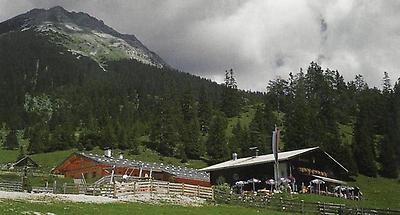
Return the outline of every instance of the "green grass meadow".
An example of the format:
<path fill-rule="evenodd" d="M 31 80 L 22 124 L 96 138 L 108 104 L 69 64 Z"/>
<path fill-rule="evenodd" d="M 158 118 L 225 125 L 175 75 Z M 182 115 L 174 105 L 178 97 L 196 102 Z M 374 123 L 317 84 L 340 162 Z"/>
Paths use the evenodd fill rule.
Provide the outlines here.
<path fill-rule="evenodd" d="M 342 198 L 325 196 L 314 194 L 297 194 L 290 197 L 286 196 L 288 198 L 296 200 L 303 200 L 307 202 L 319 202 L 341 204 L 346 204 L 344 205 L 360 208 L 369 208 L 400 209 L 400 181 L 397 179 L 390 179 L 378 177 L 379 178 L 372 178 L 360 175 L 359 175 L 354 182 L 349 183 L 350 186 L 359 186 L 363 195 L 363 199 L 359 201 L 351 200 Z"/>
<path fill-rule="evenodd" d="M 254 208 L 248 208 L 224 205 L 208 205 L 195 207 L 189 206 L 167 205 L 156 205 L 136 203 L 122 203 L 94 204 L 82 203 L 60 202 L 32 202 L 12 200 L 0 200 L 0 214 L 4 215 L 25 214 L 34 214 L 34 212 L 40 212 L 40 214 L 53 214 L 62 215 L 89 214 L 104 215 L 108 214 L 121 215 L 130 215 L 134 214 L 143 215 L 151 215 L 155 214 L 160 215 L 176 215 L 180 214 L 185 215 L 205 215 L 209 214 L 218 215 L 244 215 L 267 214 L 276 215 L 285 214 L 285 213 Z"/>

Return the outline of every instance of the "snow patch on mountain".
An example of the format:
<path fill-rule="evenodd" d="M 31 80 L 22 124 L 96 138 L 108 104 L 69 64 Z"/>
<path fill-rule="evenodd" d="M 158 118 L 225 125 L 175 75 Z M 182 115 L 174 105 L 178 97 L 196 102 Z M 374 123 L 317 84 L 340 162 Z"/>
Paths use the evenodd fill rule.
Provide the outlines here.
<path fill-rule="evenodd" d="M 73 26 L 68 24 L 65 24 L 65 27 L 70 30 L 75 31 L 84 31 L 82 29 L 77 26 Z"/>
<path fill-rule="evenodd" d="M 34 30 L 38 32 L 43 33 L 54 38 L 53 42 L 66 47 L 71 53 L 75 53 L 89 57 L 96 61 L 103 70 L 106 70 L 107 65 L 107 61 L 113 61 L 123 59 L 129 59 L 136 60 L 142 63 L 161 68 L 163 67 L 163 65 L 152 60 L 151 56 L 147 55 L 146 52 L 138 48 L 133 47 L 123 39 L 114 36 L 110 34 L 87 29 L 83 29 L 73 24 L 63 24 L 47 22 L 41 25 L 35 26 Z"/>
<path fill-rule="evenodd" d="M 82 56 L 86 56 L 96 61 L 102 69 L 107 69 L 107 62 L 125 59 L 129 59 L 160 68 L 169 66 L 156 54 L 145 47 L 134 35 L 122 34 L 104 24 L 104 22 L 82 12 L 70 12 L 61 7 L 57 6 L 49 9 L 34 9 L 26 13 L 15 17 L 0 24 L 0 33 L 5 33 L 11 31 L 25 31 L 32 30 L 43 35 L 48 36 L 50 42 L 62 46 L 70 50 L 75 50 L 71 53 L 78 53 Z"/>

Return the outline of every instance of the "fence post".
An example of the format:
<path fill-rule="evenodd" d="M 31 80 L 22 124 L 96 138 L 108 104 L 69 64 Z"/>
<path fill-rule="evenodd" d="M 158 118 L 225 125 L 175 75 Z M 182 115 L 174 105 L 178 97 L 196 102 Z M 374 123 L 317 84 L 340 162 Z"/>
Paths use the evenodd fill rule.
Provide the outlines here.
<path fill-rule="evenodd" d="M 182 183 L 182 195 L 184 195 L 184 183 Z"/>
<path fill-rule="evenodd" d="M 167 182 L 167 194 L 171 193 L 170 192 L 170 184 L 171 183 Z"/>
<path fill-rule="evenodd" d="M 53 184 L 53 193 L 56 194 L 57 192 L 56 190 L 57 186 L 56 188 L 57 184 L 56 179 Z"/>
<path fill-rule="evenodd" d="M 153 192 L 153 181 L 154 180 L 150 179 L 150 193 L 152 196 Z"/>
<path fill-rule="evenodd" d="M 301 200 L 301 213 L 304 214 L 304 200 Z"/>
<path fill-rule="evenodd" d="M 64 182 L 63 189 L 63 193 L 66 194 L 66 188 L 67 184 L 65 183 Z"/>
<path fill-rule="evenodd" d="M 135 195 L 136 191 L 136 182 L 133 182 L 133 192 Z"/>
<path fill-rule="evenodd" d="M 200 187 L 201 186 L 197 185 L 197 196 L 200 197 Z"/>
<path fill-rule="evenodd" d="M 212 200 L 215 200 L 215 191 L 214 186 L 210 187 L 212 188 Z"/>
<path fill-rule="evenodd" d="M 113 197 L 116 198 L 117 194 L 116 196 L 117 193 L 117 189 L 116 191 L 117 188 L 115 182 L 113 185 Z"/>

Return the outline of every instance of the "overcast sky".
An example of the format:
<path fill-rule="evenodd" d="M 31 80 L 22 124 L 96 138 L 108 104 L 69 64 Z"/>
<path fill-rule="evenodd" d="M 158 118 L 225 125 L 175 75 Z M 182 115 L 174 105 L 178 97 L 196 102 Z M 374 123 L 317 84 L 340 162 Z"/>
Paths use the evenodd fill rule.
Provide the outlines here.
<path fill-rule="evenodd" d="M 0 0 L 0 22 L 34 8 L 48 8 L 59 4 L 68 10 L 88 12 L 120 32 L 134 34 L 149 48 L 157 53 L 168 63 L 178 69 L 222 82 L 225 69 L 233 68 L 240 88 L 264 91 L 268 81 L 277 77 L 287 77 L 290 72 L 298 72 L 300 67 L 306 68 L 311 61 L 317 61 L 325 68 L 337 69 L 342 73 L 347 81 L 352 80 L 356 74 L 362 74 L 370 85 L 380 87 L 384 71 L 388 72 L 393 82 L 400 77 L 400 0 L 333 0 L 329 1 L 317 0 L 255 0 L 251 1 L 233 0 L 81 0 Z"/>

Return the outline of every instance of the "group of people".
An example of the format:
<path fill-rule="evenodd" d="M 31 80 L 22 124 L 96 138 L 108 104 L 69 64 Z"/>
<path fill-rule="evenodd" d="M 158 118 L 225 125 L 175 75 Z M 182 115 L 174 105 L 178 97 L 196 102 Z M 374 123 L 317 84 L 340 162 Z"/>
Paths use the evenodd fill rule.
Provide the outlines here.
<path fill-rule="evenodd" d="M 296 180 L 293 178 L 282 178 L 277 182 L 272 179 L 265 181 L 265 185 L 260 185 L 265 188 L 258 190 L 256 188 L 256 184 L 260 184 L 261 180 L 254 179 L 250 179 L 247 181 L 237 181 L 232 188 L 232 192 L 239 194 L 250 192 L 250 189 L 252 193 L 259 192 L 269 192 L 269 193 L 286 191 L 292 193 L 290 192 L 309 193 L 316 193 L 321 195 L 325 195 L 332 196 L 349 199 L 360 200 L 362 197 L 362 193 L 358 187 L 344 186 L 343 185 L 334 187 L 330 184 L 326 184 L 325 181 L 318 179 L 311 180 L 308 186 L 305 186 L 303 182 L 300 190 L 297 189 Z M 278 188 L 276 191 L 275 189 L 276 182 L 278 184 Z M 243 188 L 246 186 L 246 189 Z"/>
<path fill-rule="evenodd" d="M 336 186 L 334 189 L 334 195 L 337 197 L 345 198 L 348 199 L 359 200 L 361 199 L 363 195 L 359 187 L 355 186 L 356 187 L 346 186 Z"/>
<path fill-rule="evenodd" d="M 343 198 L 356 200 L 360 200 L 361 199 L 363 194 L 362 193 L 359 187 L 345 186 L 337 186 L 332 189 L 332 188 L 326 185 L 322 186 L 324 187 L 322 188 L 316 184 L 310 183 L 307 187 L 303 186 L 300 192 L 303 193 L 316 193 L 318 194 L 331 196 Z"/>

